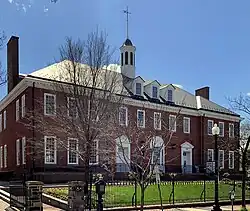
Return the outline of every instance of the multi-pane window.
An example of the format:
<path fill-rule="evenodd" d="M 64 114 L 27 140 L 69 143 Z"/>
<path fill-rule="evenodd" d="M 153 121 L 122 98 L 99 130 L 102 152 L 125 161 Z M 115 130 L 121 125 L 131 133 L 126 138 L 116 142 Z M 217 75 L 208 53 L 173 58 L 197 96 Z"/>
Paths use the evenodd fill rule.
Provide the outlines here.
<path fill-rule="evenodd" d="M 26 107 L 25 109 L 26 105 L 25 100 L 25 95 L 26 94 L 22 95 L 21 102 L 21 117 L 23 118 L 24 117 L 26 112 Z"/>
<path fill-rule="evenodd" d="M 22 163 L 25 164 L 26 164 L 26 139 L 24 136 L 22 139 Z"/>
<path fill-rule="evenodd" d="M 183 132 L 186 133 L 190 133 L 190 118 L 188 117 L 184 117 L 183 120 Z"/>
<path fill-rule="evenodd" d="M 142 84 L 140 83 L 136 83 L 136 95 L 141 95 L 142 93 L 141 94 L 142 90 Z"/>
<path fill-rule="evenodd" d="M 3 129 L 6 129 L 6 120 L 7 122 L 6 115 L 6 109 L 3 114 Z"/>
<path fill-rule="evenodd" d="M 117 155 L 119 159 L 123 164 L 127 164 L 127 161 L 128 163 L 130 158 L 129 153 L 129 146 L 127 145 L 123 145 L 125 146 L 118 146 L 118 155 Z"/>
<path fill-rule="evenodd" d="M 224 137 L 224 122 L 219 122 L 219 126 L 220 132 L 219 136 Z"/>
<path fill-rule="evenodd" d="M 207 157 L 207 161 L 210 162 L 214 161 L 214 150 L 212 149 L 208 149 Z"/>
<path fill-rule="evenodd" d="M 169 130 L 175 132 L 176 132 L 176 116 L 174 115 L 169 115 Z"/>
<path fill-rule="evenodd" d="M 224 150 L 219 150 L 219 167 L 220 169 L 224 169 Z"/>
<path fill-rule="evenodd" d="M 19 100 L 20 99 L 16 100 L 16 121 L 18 121 L 19 120 L 20 108 Z"/>
<path fill-rule="evenodd" d="M 140 127 L 144 128 L 145 126 L 145 111 L 143 110 L 137 110 L 137 126 Z"/>
<path fill-rule="evenodd" d="M 44 114 L 47 115 L 55 115 L 56 113 L 56 95 L 45 93 L 44 96 Z"/>
<path fill-rule="evenodd" d="M 69 97 L 67 98 L 68 104 L 68 116 L 72 118 L 77 118 L 78 113 L 77 110 L 77 106 L 75 98 Z"/>
<path fill-rule="evenodd" d="M 0 133 L 2 130 L 2 113 L 0 113 Z"/>
<path fill-rule="evenodd" d="M 68 164 L 78 164 L 79 160 L 78 144 L 78 140 L 76 139 L 68 139 Z"/>
<path fill-rule="evenodd" d="M 1 146 L 0 149 L 0 168 L 3 168 L 3 146 Z"/>
<path fill-rule="evenodd" d="M 8 155 L 7 152 L 8 154 L 7 149 L 7 145 L 4 145 L 4 168 L 7 168 L 7 159 Z"/>
<path fill-rule="evenodd" d="M 19 166 L 20 164 L 20 141 L 18 138 L 16 141 L 16 165 Z"/>
<path fill-rule="evenodd" d="M 170 88 L 167 92 L 167 101 L 172 102 L 173 100 L 173 92 Z"/>
<path fill-rule="evenodd" d="M 90 160 L 90 164 L 97 164 L 98 162 L 98 153 L 97 155 L 98 151 L 98 141 L 96 140 L 94 140 L 92 145 L 91 147 Z"/>
<path fill-rule="evenodd" d="M 155 86 L 153 86 L 152 91 L 152 97 L 154 98 L 158 98 L 158 88 Z"/>
<path fill-rule="evenodd" d="M 152 154 L 153 152 L 152 157 L 152 164 L 154 165 L 158 164 L 156 165 L 162 165 L 163 159 L 161 158 L 162 154 L 161 151 L 162 151 L 161 147 L 153 147 L 152 152 L 153 150 Z"/>
<path fill-rule="evenodd" d="M 234 151 L 229 151 L 229 169 L 234 169 Z"/>
<path fill-rule="evenodd" d="M 127 126 L 128 122 L 127 108 L 126 107 L 122 107 L 120 108 L 119 109 L 119 123 L 120 125 L 124 125 Z"/>
<path fill-rule="evenodd" d="M 57 155 L 56 150 L 56 138 L 52 136 L 45 136 L 45 164 L 56 164 L 56 159 Z"/>
<path fill-rule="evenodd" d="M 234 137 L 234 124 L 233 123 L 229 123 L 229 137 Z"/>
<path fill-rule="evenodd" d="M 154 128 L 158 130 L 161 130 L 161 113 L 155 112 L 154 113 Z"/>
<path fill-rule="evenodd" d="M 214 121 L 212 120 L 208 120 L 207 131 L 208 135 L 212 135 L 212 130 L 214 123 Z"/>

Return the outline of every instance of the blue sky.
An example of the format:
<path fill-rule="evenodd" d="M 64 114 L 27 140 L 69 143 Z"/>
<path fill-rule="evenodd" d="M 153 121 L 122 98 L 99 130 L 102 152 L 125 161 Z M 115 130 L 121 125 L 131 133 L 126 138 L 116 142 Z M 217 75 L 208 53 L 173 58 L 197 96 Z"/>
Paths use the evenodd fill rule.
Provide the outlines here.
<path fill-rule="evenodd" d="M 136 74 L 141 76 L 145 79 L 156 79 L 162 83 L 172 83 L 182 85 L 187 91 L 194 93 L 195 89 L 205 86 L 211 86 L 211 100 L 225 106 L 229 107 L 226 97 L 236 96 L 242 93 L 246 94 L 250 92 L 249 82 L 250 74 L 250 0 L 237 1 L 233 0 L 211 0 L 207 1 L 195 0 L 108 0 L 59 0 L 56 4 L 46 0 L 0 0 L 0 29 L 5 31 L 8 38 L 12 35 L 20 36 L 20 73 L 28 73 L 41 68 L 54 61 L 58 57 L 58 47 L 63 44 L 66 36 L 85 39 L 88 33 L 95 30 L 97 26 L 108 33 L 108 43 L 117 48 L 116 54 L 119 58 L 119 47 L 125 39 L 126 31 L 125 15 L 121 11 L 128 6 L 131 12 L 129 28 L 130 37 L 137 49 L 136 54 Z M 0 57 L 6 69 L 6 47 L 0 53 Z M 0 98 L 5 94 L 5 88 L 1 88 Z"/>

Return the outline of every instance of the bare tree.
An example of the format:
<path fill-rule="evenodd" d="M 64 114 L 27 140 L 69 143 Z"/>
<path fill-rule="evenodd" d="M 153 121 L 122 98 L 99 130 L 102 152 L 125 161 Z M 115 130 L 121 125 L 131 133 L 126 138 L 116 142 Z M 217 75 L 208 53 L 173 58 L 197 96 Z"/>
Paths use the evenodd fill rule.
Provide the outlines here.
<path fill-rule="evenodd" d="M 118 70 L 118 66 L 113 58 L 114 51 L 107 43 L 107 34 L 97 31 L 89 34 L 88 38 L 84 43 L 80 40 L 74 41 L 70 38 L 66 38 L 66 43 L 60 47 L 60 61 L 51 67 L 48 74 L 44 73 L 43 77 L 49 77 L 51 80 L 51 93 L 56 93 L 56 108 L 51 104 L 49 95 L 44 102 L 43 95 L 36 101 L 40 104 L 39 109 L 35 110 L 35 114 L 30 117 L 35 119 L 36 130 L 43 134 L 49 134 L 56 136 L 57 150 L 65 151 L 66 150 L 74 154 L 75 163 L 81 163 L 84 167 L 84 177 L 87 188 L 89 183 L 90 163 L 97 162 L 92 160 L 98 158 L 101 164 L 104 157 L 108 155 L 106 149 L 110 150 L 110 145 L 109 140 L 115 139 L 115 118 L 117 118 L 118 109 L 120 106 L 126 93 L 123 87 L 123 80 L 122 76 Z M 44 154 L 44 140 L 33 140 L 33 144 L 36 154 L 40 154 L 39 157 Z M 45 111 L 53 115 L 47 116 L 43 115 L 43 102 L 48 104 Z M 54 154 L 47 153 L 45 159 L 53 159 Z M 96 144 L 100 150 L 96 151 Z"/>
<path fill-rule="evenodd" d="M 5 72 L 2 68 L 1 61 L 0 62 L 0 86 L 1 86 L 6 83 L 6 76 Z M 0 34 L 0 50 L 1 50 L 4 44 L 4 42 L 6 38 L 5 34 L 6 33 L 2 32 Z"/>
<path fill-rule="evenodd" d="M 241 158 L 240 160 L 240 164 L 242 168 L 242 208 L 246 210 L 246 183 L 247 177 L 248 161 L 248 157 L 250 141 L 250 122 L 249 124 L 250 116 L 250 98 L 249 96 L 245 96 L 241 94 L 237 97 L 228 99 L 233 109 L 242 113 L 243 113 L 246 120 L 246 122 L 241 125 L 240 130 L 238 133 L 239 135 L 239 140 L 244 144 L 240 144 L 239 149 L 239 153 L 238 153 Z"/>
<path fill-rule="evenodd" d="M 153 179 L 159 179 L 159 176 L 165 169 L 166 162 L 172 162 L 173 160 L 178 158 L 178 155 L 170 158 L 168 154 L 168 160 L 165 159 L 170 149 L 177 147 L 172 140 L 172 136 L 182 123 L 180 113 L 181 109 L 176 109 L 175 117 L 170 122 L 166 111 L 162 112 L 163 109 L 157 113 L 155 113 L 148 109 L 140 108 L 141 115 L 145 115 L 141 119 L 136 117 L 133 113 L 129 112 L 128 118 L 129 124 L 124 118 L 125 107 L 120 107 L 119 123 L 116 124 L 121 126 L 116 129 L 119 135 L 114 141 L 112 145 L 117 146 L 116 150 L 116 168 L 120 168 L 120 170 L 128 172 L 131 179 L 137 184 L 134 185 L 139 185 L 141 194 L 140 203 L 140 210 L 144 209 L 145 192 L 148 186 Z M 159 190 L 159 196 L 161 200 L 160 188 Z M 146 124 L 149 129 L 144 129 Z"/>

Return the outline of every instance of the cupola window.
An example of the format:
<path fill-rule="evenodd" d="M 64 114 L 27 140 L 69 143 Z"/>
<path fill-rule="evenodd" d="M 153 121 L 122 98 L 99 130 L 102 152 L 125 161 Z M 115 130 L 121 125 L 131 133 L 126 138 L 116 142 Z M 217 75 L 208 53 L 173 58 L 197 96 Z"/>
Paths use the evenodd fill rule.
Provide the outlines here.
<path fill-rule="evenodd" d="M 132 66 L 134 62 L 133 61 L 133 54 L 134 53 L 130 52 L 130 63 Z"/>
<path fill-rule="evenodd" d="M 121 53 L 121 66 L 123 66 L 123 53 Z"/>
<path fill-rule="evenodd" d="M 125 55 L 125 65 L 128 65 L 128 52 L 126 50 Z"/>

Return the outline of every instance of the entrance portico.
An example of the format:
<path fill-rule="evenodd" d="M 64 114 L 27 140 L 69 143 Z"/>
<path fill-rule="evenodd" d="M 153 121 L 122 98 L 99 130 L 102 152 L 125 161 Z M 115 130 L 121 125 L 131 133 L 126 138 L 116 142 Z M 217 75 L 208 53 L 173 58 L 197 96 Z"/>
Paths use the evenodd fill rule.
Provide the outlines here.
<path fill-rule="evenodd" d="M 181 159 L 182 173 L 192 173 L 192 150 L 194 147 L 192 144 L 186 141 L 182 144 L 181 145 Z"/>

